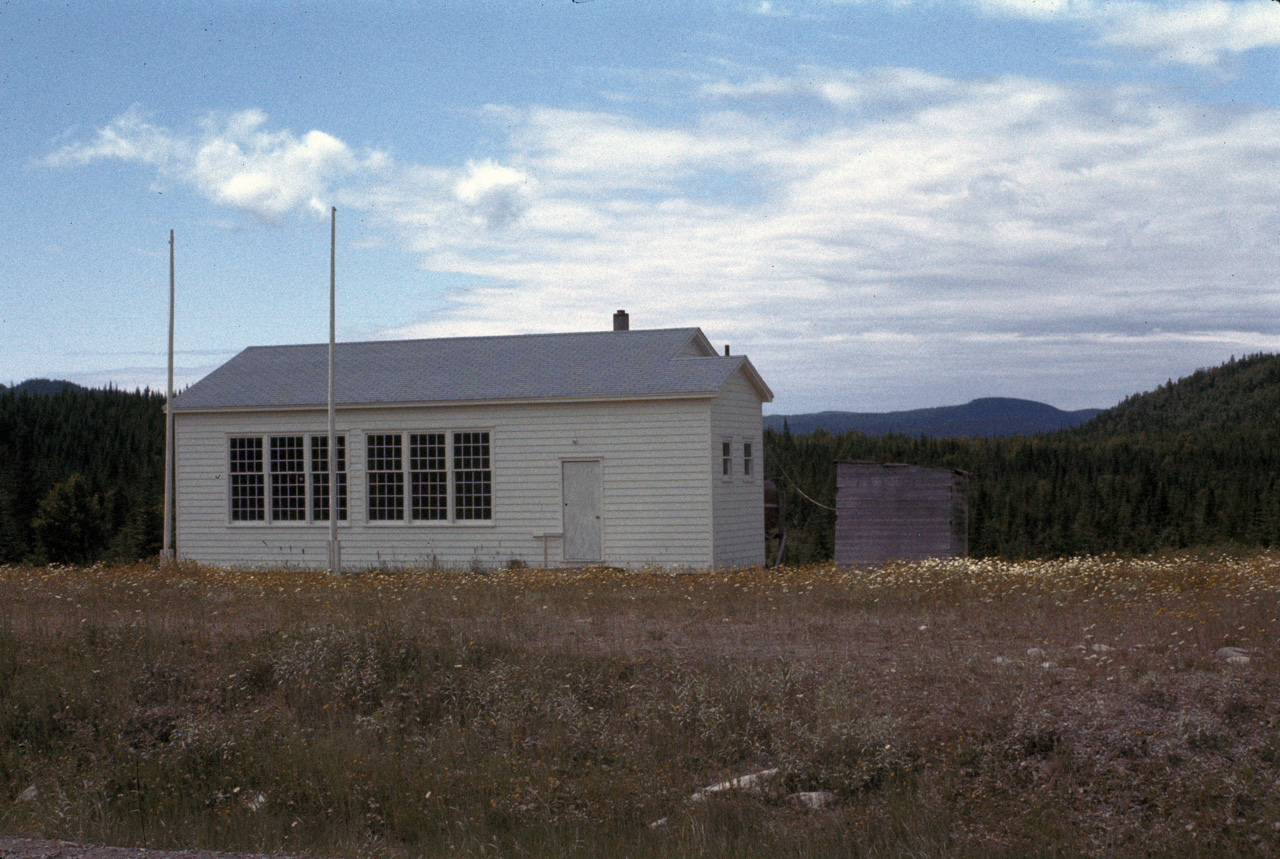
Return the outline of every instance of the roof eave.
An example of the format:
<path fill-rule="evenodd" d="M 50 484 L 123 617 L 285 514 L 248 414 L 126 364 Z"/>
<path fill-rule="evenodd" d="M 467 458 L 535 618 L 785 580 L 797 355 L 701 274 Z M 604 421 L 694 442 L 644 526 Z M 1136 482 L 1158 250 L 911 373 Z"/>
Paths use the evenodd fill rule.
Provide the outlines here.
<path fill-rule="evenodd" d="M 748 381 L 756 391 L 764 403 L 772 402 L 774 398 L 773 392 L 765 382 L 748 357 L 744 355 L 741 359 L 741 363 L 739 367 Z"/>
<path fill-rule="evenodd" d="M 713 390 L 684 392 L 645 394 L 487 399 L 437 400 L 433 401 L 353 402 L 340 402 L 335 404 L 335 409 L 351 411 L 365 409 L 414 409 L 458 407 L 582 403 L 709 399 L 715 397 L 717 392 Z M 175 403 L 174 414 L 205 414 L 251 412 L 311 411 L 327 409 L 327 402 L 310 404 L 182 407 Z"/>

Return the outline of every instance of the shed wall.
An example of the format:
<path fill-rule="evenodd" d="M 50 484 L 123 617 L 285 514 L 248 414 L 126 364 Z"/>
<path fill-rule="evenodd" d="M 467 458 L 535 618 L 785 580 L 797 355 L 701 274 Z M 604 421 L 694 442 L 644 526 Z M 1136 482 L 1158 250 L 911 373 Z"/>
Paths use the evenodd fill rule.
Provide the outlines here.
<path fill-rule="evenodd" d="M 837 511 L 835 537 L 835 561 L 841 564 L 874 564 L 894 560 L 914 560 L 931 557 L 961 557 L 967 555 L 968 505 L 968 476 L 962 472 L 947 468 L 843 462 L 837 464 Z"/>
<path fill-rule="evenodd" d="M 682 400 L 339 410 L 337 432 L 346 436 L 349 519 L 339 524 L 344 566 L 439 564 L 498 566 L 514 559 L 536 567 L 548 562 L 562 564 L 562 463 L 569 460 L 600 460 L 603 502 L 603 564 L 633 567 L 649 565 L 707 567 L 712 564 L 712 516 L 706 465 L 710 400 Z M 327 562 L 328 522 L 230 523 L 227 482 L 229 436 L 248 434 L 325 434 L 328 422 L 323 410 L 208 414 L 178 413 L 176 424 L 177 472 L 177 549 L 180 557 L 217 565 L 290 564 L 322 568 Z M 487 430 L 491 433 L 493 517 L 489 522 L 368 522 L 364 472 L 366 434 L 380 432 Z"/>

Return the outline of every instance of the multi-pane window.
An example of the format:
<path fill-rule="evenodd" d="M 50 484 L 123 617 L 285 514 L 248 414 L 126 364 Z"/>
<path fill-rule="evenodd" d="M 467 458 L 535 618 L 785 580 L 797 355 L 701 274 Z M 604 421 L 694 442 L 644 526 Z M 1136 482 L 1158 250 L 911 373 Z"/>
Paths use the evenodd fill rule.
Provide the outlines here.
<path fill-rule="evenodd" d="M 743 446 L 743 472 L 744 476 L 751 476 L 753 472 L 752 446 L 751 442 L 745 442 Z"/>
<path fill-rule="evenodd" d="M 324 436 L 311 436 L 309 457 L 306 436 L 302 435 L 233 437 L 228 440 L 228 483 L 230 519 L 234 522 L 300 522 L 328 520 L 328 439 Z M 339 518 L 346 519 L 346 481 L 344 457 L 344 438 L 339 435 L 337 447 L 339 462 Z"/>
<path fill-rule="evenodd" d="M 329 521 L 330 498 L 328 436 L 311 436 L 312 520 L 317 521 Z M 347 481 L 345 457 L 345 436 L 336 436 L 336 443 L 338 482 L 338 501 L 339 521 L 345 521 L 347 517 Z"/>
<path fill-rule="evenodd" d="M 404 516 L 404 487 L 402 441 L 400 434 L 368 435 L 367 452 L 368 509 L 370 521 L 402 520 Z"/>
<path fill-rule="evenodd" d="M 729 441 L 722 441 L 721 470 L 722 476 L 728 478 L 732 476 L 732 443 Z"/>
<path fill-rule="evenodd" d="M 448 516 L 448 473 L 446 451 L 446 437 L 444 433 L 418 433 L 409 435 L 410 460 L 409 464 L 411 515 L 414 520 L 446 520 Z"/>
<path fill-rule="evenodd" d="M 461 520 L 487 520 L 492 518 L 492 497 L 489 432 L 456 432 L 453 436 L 455 518 Z"/>
<path fill-rule="evenodd" d="M 491 435 L 488 431 L 374 433 L 365 438 L 365 483 L 368 521 L 380 522 L 424 521 L 429 522 L 487 521 L 493 518 Z M 328 522 L 331 516 L 329 442 L 327 435 L 263 435 L 228 438 L 228 482 L 230 519 L 234 522 Z M 336 436 L 338 520 L 348 519 L 348 482 L 345 437 Z"/>
<path fill-rule="evenodd" d="M 259 521 L 265 518 L 263 459 L 263 446 L 261 437 L 247 437 L 229 439 L 229 476 L 230 512 L 232 521 Z"/>
<path fill-rule="evenodd" d="M 367 474 L 370 521 L 404 521 L 407 517 L 409 521 L 492 520 L 492 473 L 489 431 L 467 431 L 463 432 L 422 432 L 399 434 L 372 434 L 367 437 Z M 407 456 L 401 456 L 407 446 Z"/>
<path fill-rule="evenodd" d="M 306 467 L 304 441 L 304 436 L 272 436 L 270 440 L 271 503 L 271 517 L 273 521 L 305 521 L 307 513 L 306 496 Z"/>

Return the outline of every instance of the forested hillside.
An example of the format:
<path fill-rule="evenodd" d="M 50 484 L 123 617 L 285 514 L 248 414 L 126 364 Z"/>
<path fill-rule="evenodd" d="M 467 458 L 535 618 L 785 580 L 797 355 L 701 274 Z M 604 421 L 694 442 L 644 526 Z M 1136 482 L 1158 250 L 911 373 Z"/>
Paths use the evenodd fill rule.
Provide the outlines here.
<path fill-rule="evenodd" d="M 1230 432 L 1255 428 L 1262 430 L 1280 427 L 1280 355 L 1256 354 L 1231 361 L 1217 368 L 1200 370 L 1175 382 L 1171 381 L 1153 391 L 1128 397 L 1119 405 L 1103 412 L 1079 429 L 1094 435 L 1148 431 L 1162 433 L 1198 430 Z"/>
<path fill-rule="evenodd" d="M 831 558 L 835 514 L 802 498 L 799 489 L 824 505 L 835 506 L 835 460 L 852 459 L 958 467 L 971 473 L 970 555 L 1021 558 L 1109 552 L 1134 553 L 1195 546 L 1233 548 L 1280 546 L 1280 357 L 1257 355 L 1205 370 L 1146 394 L 1134 396 L 1079 428 L 1032 436 L 995 439 L 938 439 L 815 432 L 809 435 L 766 432 L 766 475 L 785 491 L 789 531 L 786 560 L 794 563 Z"/>
<path fill-rule="evenodd" d="M 88 561 L 100 559 L 131 559 L 159 553 L 161 533 L 164 433 L 164 398 L 159 393 L 69 389 L 49 394 L 31 394 L 7 390 L 0 394 L 0 562 L 41 561 Z"/>

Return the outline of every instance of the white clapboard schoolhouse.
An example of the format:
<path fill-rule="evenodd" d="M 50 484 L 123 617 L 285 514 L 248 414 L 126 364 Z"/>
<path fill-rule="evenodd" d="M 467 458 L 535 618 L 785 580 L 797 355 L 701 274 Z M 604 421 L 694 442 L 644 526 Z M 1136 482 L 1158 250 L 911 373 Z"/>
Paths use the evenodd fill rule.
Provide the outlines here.
<path fill-rule="evenodd" d="M 611 331 L 336 344 L 335 362 L 339 501 L 338 535 L 346 568 L 435 564 L 489 568 L 519 562 L 530 566 L 596 564 L 624 567 L 702 568 L 758 565 L 764 562 L 762 405 L 773 395 L 746 356 L 720 355 L 698 328 L 631 331 L 621 310 Z M 174 399 L 176 556 L 213 565 L 326 567 L 329 516 L 327 344 L 247 348 Z"/>

